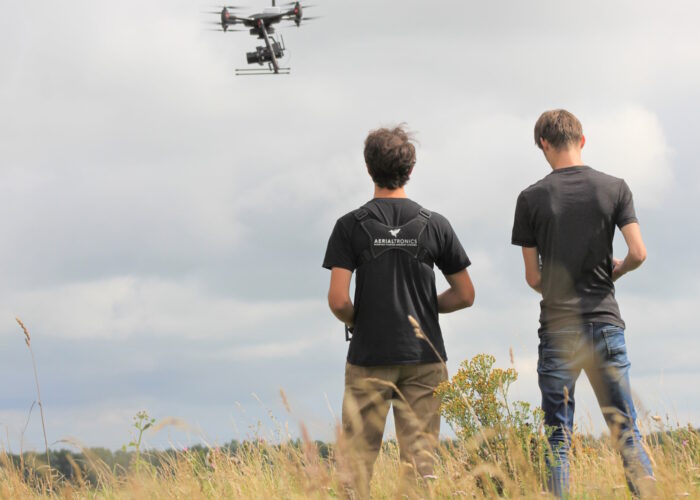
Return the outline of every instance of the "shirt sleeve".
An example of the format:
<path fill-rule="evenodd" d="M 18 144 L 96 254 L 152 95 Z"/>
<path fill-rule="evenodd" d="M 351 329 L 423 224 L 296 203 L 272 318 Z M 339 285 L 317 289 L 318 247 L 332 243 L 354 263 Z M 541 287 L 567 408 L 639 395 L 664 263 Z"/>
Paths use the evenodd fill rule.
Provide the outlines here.
<path fill-rule="evenodd" d="M 615 223 L 620 229 L 624 226 L 631 223 L 638 222 L 634 206 L 633 197 L 630 189 L 624 180 L 622 180 L 615 215 Z"/>
<path fill-rule="evenodd" d="M 443 244 L 440 255 L 434 262 L 444 275 L 449 275 L 454 274 L 467 268 L 471 263 L 461 243 L 449 222 L 445 219 L 443 229 Z"/>
<path fill-rule="evenodd" d="M 513 226 L 511 244 L 524 247 L 536 247 L 537 245 L 534 230 L 531 223 L 530 211 L 527 200 L 522 192 L 521 192 L 517 200 Z"/>
<path fill-rule="evenodd" d="M 334 267 L 338 267 L 354 271 L 356 267 L 356 259 L 353 253 L 350 235 L 348 230 L 342 223 L 342 219 L 337 221 L 335 226 L 329 239 L 322 267 L 330 270 Z"/>

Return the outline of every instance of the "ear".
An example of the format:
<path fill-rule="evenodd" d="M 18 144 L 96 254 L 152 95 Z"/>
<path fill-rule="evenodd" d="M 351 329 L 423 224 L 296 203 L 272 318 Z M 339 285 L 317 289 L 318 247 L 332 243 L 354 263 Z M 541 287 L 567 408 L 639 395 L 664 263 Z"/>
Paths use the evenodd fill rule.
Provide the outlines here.
<path fill-rule="evenodd" d="M 580 147 L 581 149 L 585 146 L 586 140 L 585 136 L 582 134 L 580 143 Z"/>
<path fill-rule="evenodd" d="M 543 151 L 547 150 L 550 146 L 546 139 L 545 139 L 542 137 L 539 138 L 539 143 L 540 147 Z"/>

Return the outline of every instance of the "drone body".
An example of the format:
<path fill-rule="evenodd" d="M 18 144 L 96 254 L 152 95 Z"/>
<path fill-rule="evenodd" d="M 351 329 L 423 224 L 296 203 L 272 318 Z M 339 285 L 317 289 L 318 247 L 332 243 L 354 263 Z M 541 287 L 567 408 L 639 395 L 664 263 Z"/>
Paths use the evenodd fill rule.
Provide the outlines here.
<path fill-rule="evenodd" d="M 283 68 L 279 66 L 279 61 L 284 55 L 286 49 L 283 38 L 279 43 L 274 36 L 275 30 L 274 25 L 284 21 L 292 21 L 297 27 L 301 25 L 302 20 L 309 20 L 314 18 L 303 17 L 303 7 L 299 1 L 289 4 L 285 4 L 285 8 L 276 6 L 276 1 L 272 0 L 272 7 L 265 8 L 262 12 L 247 16 L 239 16 L 230 12 L 238 7 L 224 6 L 219 14 L 221 31 L 226 32 L 233 26 L 239 24 L 248 28 L 250 34 L 264 41 L 266 45 L 256 47 L 255 51 L 245 53 L 248 64 L 257 64 L 261 66 L 267 63 L 267 69 L 262 68 L 236 69 L 236 75 L 277 74 L 289 74 L 291 68 Z"/>

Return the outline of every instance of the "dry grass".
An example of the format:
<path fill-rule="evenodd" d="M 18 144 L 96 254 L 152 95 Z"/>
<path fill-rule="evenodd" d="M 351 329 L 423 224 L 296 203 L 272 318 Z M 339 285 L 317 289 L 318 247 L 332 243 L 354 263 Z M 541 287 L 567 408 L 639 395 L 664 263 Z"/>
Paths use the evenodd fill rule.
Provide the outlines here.
<path fill-rule="evenodd" d="M 94 453 L 82 448 L 83 462 L 68 458 L 73 473 L 70 481 L 48 465 L 49 455 L 43 465 L 38 454 L 28 454 L 16 460 L 0 449 L 0 498 L 62 498 L 67 499 L 90 498 L 122 499 L 143 498 L 286 498 L 343 498 L 351 465 L 349 456 L 342 456 L 342 446 L 333 447 L 324 455 L 301 424 L 301 441 L 276 444 L 261 440 L 243 443 L 233 454 L 210 447 L 205 454 L 195 450 L 161 455 L 157 466 L 134 453 L 130 469 L 111 468 Z M 413 477 L 410 466 L 400 464 L 398 448 L 394 442 L 385 443 L 376 462 L 371 487 L 371 498 L 545 498 L 544 473 L 523 450 L 522 443 L 515 435 L 507 436 L 504 445 L 505 453 L 482 453 L 494 430 L 482 428 L 478 434 L 467 440 L 441 443 L 436 452 L 435 479 L 426 481 Z M 700 498 L 700 432 L 689 427 L 670 426 L 658 417 L 652 417 L 643 427 L 650 431 L 643 442 L 652 461 L 657 480 L 655 496 L 659 498 Z M 621 460 L 608 439 L 597 439 L 575 434 L 572 441 L 570 481 L 572 498 L 629 498 Z M 165 419 L 150 429 L 154 433 L 166 426 L 185 426 L 180 420 Z M 25 341 L 31 352 L 31 335 L 18 318 L 25 336 Z M 413 318 L 409 317 L 419 338 L 426 338 Z M 293 413 L 283 391 L 281 397 L 287 412 Z M 39 404 L 41 409 L 41 398 L 34 364 Z M 288 435 L 285 429 L 279 436 Z"/>
<path fill-rule="evenodd" d="M 85 466 L 97 477 L 96 483 L 86 481 L 82 472 L 76 474 L 71 482 L 55 476 L 51 492 L 48 477 L 23 471 L 4 454 L 0 454 L 0 498 L 327 498 L 342 497 L 343 457 L 332 452 L 327 459 L 322 458 L 316 445 L 302 428 L 302 443 L 275 445 L 265 442 L 247 443 L 232 455 L 211 448 L 206 456 L 193 452 L 181 452 L 167 459 L 160 467 L 142 466 L 139 472 L 116 473 L 95 457 L 88 454 Z M 491 498 L 499 495 L 511 498 L 541 498 L 545 495 L 539 474 L 522 454 L 519 444 L 514 442 L 509 454 L 510 467 L 485 460 L 474 462 L 474 450 L 479 444 L 478 440 L 458 443 L 443 443 L 438 452 L 437 479 L 407 491 L 403 482 L 395 443 L 387 443 L 377 461 L 371 488 L 372 498 L 396 498 L 402 494 L 417 498 Z M 700 498 L 700 437 L 696 431 L 682 428 L 669 433 L 660 433 L 646 439 L 658 479 L 657 494 L 660 498 Z M 628 498 L 621 460 L 606 440 L 585 439 L 578 435 L 572 450 L 571 471 L 571 492 L 574 498 Z M 507 469 L 514 470 L 515 474 L 506 474 Z"/>

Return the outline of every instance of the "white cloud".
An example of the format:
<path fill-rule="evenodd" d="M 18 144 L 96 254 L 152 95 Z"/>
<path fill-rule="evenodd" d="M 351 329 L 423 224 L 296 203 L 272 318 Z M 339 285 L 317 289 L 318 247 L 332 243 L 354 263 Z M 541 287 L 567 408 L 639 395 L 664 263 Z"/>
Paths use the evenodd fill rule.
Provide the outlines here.
<path fill-rule="evenodd" d="M 240 344 L 233 348 L 219 351 L 215 353 L 212 357 L 233 360 L 244 360 L 257 359 L 263 361 L 268 360 L 285 358 L 287 359 L 300 357 L 307 351 L 312 348 L 317 346 L 319 342 L 319 336 L 312 333 L 304 337 L 287 341 L 270 342 L 250 345 Z"/>
<path fill-rule="evenodd" d="M 625 178 L 635 196 L 635 204 L 644 207 L 655 207 L 661 204 L 673 183 L 672 152 L 657 116 L 652 112 L 640 105 L 630 105 L 585 118 L 583 124 L 588 143 L 584 150 L 585 161 L 589 162 L 594 167 L 616 176 Z"/>
<path fill-rule="evenodd" d="M 31 330 L 50 336 L 71 339 L 90 338 L 95 339 L 108 338 L 133 341 L 139 336 L 147 335 L 161 338 L 203 340 L 218 338 L 228 338 L 232 341 L 246 342 L 252 331 L 271 330 L 264 336 L 271 335 L 281 326 L 301 323 L 305 317 L 327 312 L 323 298 L 312 300 L 261 301 L 244 301 L 223 296 L 210 296 L 194 283 L 165 281 L 157 279 L 126 276 L 91 282 L 64 285 L 14 294 L 13 311 L 5 311 L 1 316 L 11 320 L 13 313 L 23 318 Z"/>
<path fill-rule="evenodd" d="M 425 200 L 426 205 L 444 214 L 452 221 L 471 227 L 478 225 L 503 228 L 504 233 L 509 233 L 514 204 L 519 191 L 548 173 L 531 139 L 531 120 L 526 117 L 497 112 L 461 116 L 457 113 L 449 114 L 445 123 L 429 132 L 430 145 L 421 151 L 411 187 L 418 199 Z"/>

